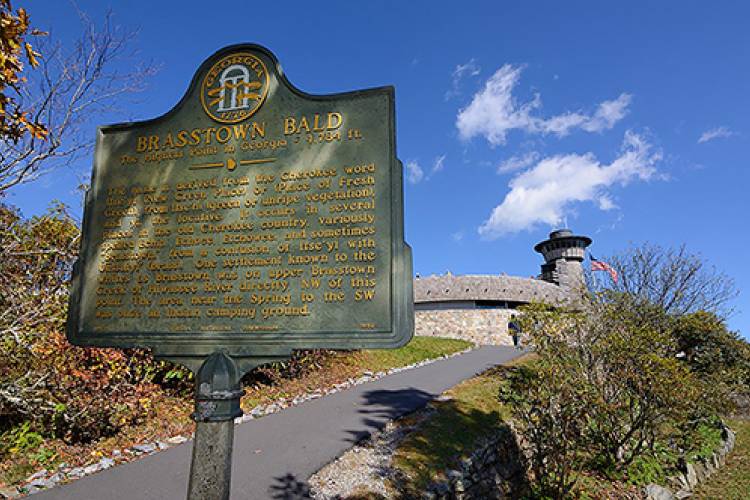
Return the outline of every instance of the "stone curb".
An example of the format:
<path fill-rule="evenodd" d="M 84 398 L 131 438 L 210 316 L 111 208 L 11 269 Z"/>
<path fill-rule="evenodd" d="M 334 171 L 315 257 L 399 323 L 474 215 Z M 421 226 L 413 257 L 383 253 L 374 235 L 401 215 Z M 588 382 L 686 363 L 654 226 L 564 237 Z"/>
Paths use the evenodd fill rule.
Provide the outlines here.
<path fill-rule="evenodd" d="M 707 479 L 724 465 L 726 461 L 726 457 L 734 447 L 736 439 L 735 433 L 723 423 L 722 442 L 710 457 L 694 463 L 689 461 L 685 466 L 683 471 L 676 475 L 667 478 L 668 487 L 655 484 L 649 484 L 643 490 L 645 497 L 649 500 L 671 500 L 689 498 L 696 487 Z"/>

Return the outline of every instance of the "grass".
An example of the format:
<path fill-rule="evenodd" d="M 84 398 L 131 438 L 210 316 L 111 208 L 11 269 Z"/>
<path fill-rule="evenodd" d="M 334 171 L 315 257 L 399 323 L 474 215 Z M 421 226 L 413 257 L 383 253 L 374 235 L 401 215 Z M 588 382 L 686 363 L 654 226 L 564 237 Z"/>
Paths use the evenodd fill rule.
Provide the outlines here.
<path fill-rule="evenodd" d="M 125 428 L 113 436 L 86 444 L 67 444 L 59 439 L 45 439 L 40 437 L 21 449 L 0 455 L 0 488 L 20 483 L 31 474 L 44 468 L 52 471 L 61 461 L 73 467 L 91 464 L 104 457 L 111 457 L 114 449 L 122 450 L 136 444 L 161 440 L 177 435 L 190 435 L 194 429 L 194 424 L 190 417 L 193 407 L 192 397 L 173 397 L 162 391 L 152 397 L 150 414 L 145 415 L 139 425 Z M 407 365 L 428 359 L 432 359 L 464 350 L 473 345 L 467 341 L 427 337 L 415 337 L 407 346 L 393 350 L 369 350 L 335 353 L 326 358 L 321 366 L 315 367 L 300 377 L 282 380 L 272 385 L 261 384 L 246 388 L 246 393 L 242 400 L 242 406 L 246 411 L 261 403 L 267 404 L 285 398 L 291 398 L 319 389 L 324 389 L 362 375 L 366 372 L 376 372 Z M 131 460 L 131 456 L 123 453 L 121 461 Z"/>
<path fill-rule="evenodd" d="M 728 425 L 736 432 L 736 442 L 734 450 L 728 455 L 726 464 L 697 489 L 693 498 L 705 500 L 713 499 L 730 500 L 747 500 L 750 496 L 750 419 L 735 419 L 728 421 Z"/>
<path fill-rule="evenodd" d="M 430 482 L 443 479 L 444 471 L 448 468 L 457 467 L 461 459 L 471 454 L 482 439 L 492 436 L 507 426 L 502 422 L 509 417 L 508 411 L 498 402 L 498 393 L 501 382 L 498 372 L 508 367 L 533 361 L 537 356 L 533 352 L 518 357 L 501 367 L 495 367 L 461 383 L 447 391 L 439 398 L 429 405 L 435 410 L 419 425 L 417 430 L 411 433 L 401 441 L 394 453 L 392 466 L 398 471 L 397 475 L 407 479 L 407 484 L 399 484 L 397 489 L 415 494 L 421 492 Z M 410 425 L 411 417 L 406 417 L 403 425 Z"/>
<path fill-rule="evenodd" d="M 478 441 L 497 432 L 502 426 L 502 409 L 497 399 L 500 381 L 496 374 L 497 369 L 493 369 L 466 381 L 445 392 L 442 398 L 431 403 L 435 411 L 421 425 L 418 430 L 408 435 L 399 445 L 395 451 L 392 466 L 408 479 L 407 491 L 416 492 L 423 491 L 430 482 L 442 478 L 443 471 L 447 468 L 454 467 L 462 457 L 468 456 L 476 447 Z"/>
<path fill-rule="evenodd" d="M 321 366 L 307 373 L 301 377 L 286 379 L 273 384 L 260 384 L 246 388 L 246 393 L 242 400 L 242 407 L 246 412 L 259 404 L 267 404 L 286 398 L 292 398 L 322 388 L 327 388 L 343 382 L 350 378 L 358 378 L 366 372 L 377 372 L 408 365 L 425 360 L 437 358 L 464 350 L 472 346 L 470 342 L 461 340 L 429 337 L 414 337 L 410 343 L 398 349 L 390 350 L 367 350 L 335 353 L 325 358 Z"/>
<path fill-rule="evenodd" d="M 412 341 L 402 348 L 391 350 L 362 350 L 355 357 L 361 367 L 379 371 L 412 364 L 428 359 L 432 359 L 464 350 L 472 346 L 470 342 L 462 340 L 431 337 L 415 337 Z"/>

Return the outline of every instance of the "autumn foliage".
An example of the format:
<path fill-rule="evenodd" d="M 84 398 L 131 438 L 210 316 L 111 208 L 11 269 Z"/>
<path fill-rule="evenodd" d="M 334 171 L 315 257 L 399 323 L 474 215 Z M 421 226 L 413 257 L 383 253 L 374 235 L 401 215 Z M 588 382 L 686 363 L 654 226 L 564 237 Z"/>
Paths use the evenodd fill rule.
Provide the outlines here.
<path fill-rule="evenodd" d="M 162 389 L 156 382 L 164 382 L 174 371 L 174 367 L 157 361 L 144 351 L 74 347 L 68 343 L 64 334 L 70 274 L 78 250 L 79 228 L 63 206 L 56 206 L 44 215 L 25 220 L 11 207 L 0 205 L 0 359 L 0 435 L 26 422 L 37 433 L 50 437 L 58 437 L 70 442 L 85 441 L 113 433 L 123 426 L 132 424 L 146 416 L 151 409 L 151 396 Z"/>
<path fill-rule="evenodd" d="M 28 40 L 28 36 L 38 36 L 44 33 L 31 28 L 28 14 L 22 7 L 14 12 L 10 0 L 0 0 L 0 137 L 4 140 L 17 141 L 27 133 L 42 140 L 47 134 L 47 129 L 34 116 L 30 116 L 33 110 L 23 108 L 21 104 L 23 89 L 26 78 L 22 76 L 24 69 L 24 58 L 33 69 L 39 65 L 38 59 L 39 55 Z"/>

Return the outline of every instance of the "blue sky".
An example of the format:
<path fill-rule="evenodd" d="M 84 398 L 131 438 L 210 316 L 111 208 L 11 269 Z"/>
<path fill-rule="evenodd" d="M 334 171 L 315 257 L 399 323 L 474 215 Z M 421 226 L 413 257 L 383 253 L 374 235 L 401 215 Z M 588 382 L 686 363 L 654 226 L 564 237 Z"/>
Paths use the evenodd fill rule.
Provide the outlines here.
<path fill-rule="evenodd" d="M 750 338 L 750 272 L 744 254 L 750 244 L 750 171 L 748 167 L 750 50 L 750 4 L 742 2 L 460 2 L 234 2 L 150 1 L 111 2 L 79 0 L 77 5 L 93 19 L 100 19 L 110 6 L 117 24 L 140 30 L 133 44 L 142 58 L 160 64 L 160 71 L 147 82 L 147 89 L 125 104 L 128 113 L 115 115 L 101 123 L 153 117 L 165 112 L 178 102 L 199 64 L 217 49 L 233 43 L 256 42 L 275 52 L 292 83 L 310 93 L 328 93 L 384 85 L 396 87 L 398 155 L 407 167 L 405 189 L 406 236 L 413 248 L 416 273 L 505 273 L 524 276 L 537 275 L 542 258 L 531 249 L 553 229 L 564 225 L 593 238 L 592 253 L 604 256 L 647 241 L 669 247 L 683 244 L 734 279 L 740 291 L 729 326 Z M 91 171 L 87 158 L 73 167 L 14 190 L 8 200 L 29 215 L 41 212 L 52 199 L 62 199 L 80 212 L 79 178 Z M 33 23 L 69 44 L 81 29 L 71 4 L 58 0 L 39 0 L 25 3 Z"/>

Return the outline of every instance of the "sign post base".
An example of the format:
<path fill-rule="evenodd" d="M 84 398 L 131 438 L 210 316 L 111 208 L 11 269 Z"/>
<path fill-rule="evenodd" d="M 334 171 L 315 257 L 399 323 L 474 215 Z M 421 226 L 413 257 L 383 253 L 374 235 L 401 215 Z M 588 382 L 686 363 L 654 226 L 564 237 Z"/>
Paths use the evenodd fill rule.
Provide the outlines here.
<path fill-rule="evenodd" d="M 230 495 L 232 456 L 234 429 L 234 424 L 233 420 L 213 422 L 197 422 L 193 446 L 190 476 L 188 490 L 188 500 L 228 500 Z"/>

